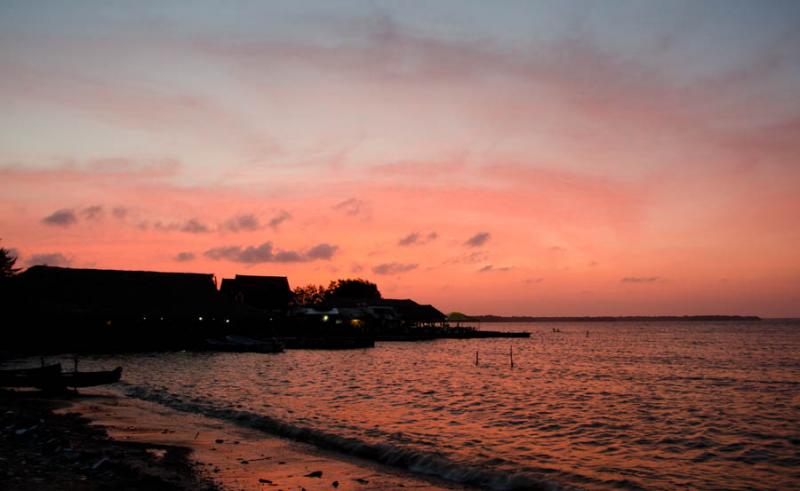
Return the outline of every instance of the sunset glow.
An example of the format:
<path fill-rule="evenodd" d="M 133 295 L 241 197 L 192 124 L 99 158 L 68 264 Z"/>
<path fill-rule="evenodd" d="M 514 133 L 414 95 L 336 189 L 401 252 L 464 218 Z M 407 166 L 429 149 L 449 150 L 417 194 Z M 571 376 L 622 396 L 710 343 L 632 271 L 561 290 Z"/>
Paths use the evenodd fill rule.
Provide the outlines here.
<path fill-rule="evenodd" d="M 160 3 L 55 2 L 46 10 L 39 2 L 5 1 L 0 6 L 0 246 L 15 250 L 21 266 L 41 264 L 124 269 L 288 276 L 292 287 L 358 276 L 377 283 L 385 296 L 434 304 L 444 312 L 542 315 L 750 314 L 771 317 L 800 316 L 800 96 L 800 2 L 757 2 L 518 2 L 499 9 L 480 2 L 286 2 L 240 2 L 235 10 L 217 2 Z"/>

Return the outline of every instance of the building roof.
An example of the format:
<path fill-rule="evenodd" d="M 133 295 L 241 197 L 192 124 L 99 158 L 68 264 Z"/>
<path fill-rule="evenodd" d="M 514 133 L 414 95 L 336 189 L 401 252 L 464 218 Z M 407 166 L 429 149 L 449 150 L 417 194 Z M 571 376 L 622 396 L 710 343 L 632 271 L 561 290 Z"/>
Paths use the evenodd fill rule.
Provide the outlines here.
<path fill-rule="evenodd" d="M 188 307 L 208 308 L 216 299 L 217 293 L 214 275 L 210 274 L 68 268 L 44 266 L 33 266 L 20 275 L 22 287 L 31 300 L 66 305 L 136 311 L 184 309 Z"/>
<path fill-rule="evenodd" d="M 232 279 L 222 279 L 221 293 L 228 298 L 235 299 L 253 307 L 264 309 L 286 309 L 292 296 L 287 277 L 281 276 L 267 276 L 237 275 Z"/>

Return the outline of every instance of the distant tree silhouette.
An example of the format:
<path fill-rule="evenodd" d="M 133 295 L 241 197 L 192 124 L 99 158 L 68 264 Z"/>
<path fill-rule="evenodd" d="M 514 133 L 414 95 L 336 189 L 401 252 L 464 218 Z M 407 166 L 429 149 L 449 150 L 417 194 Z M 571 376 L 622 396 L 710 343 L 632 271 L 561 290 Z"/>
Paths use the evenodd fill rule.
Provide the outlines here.
<path fill-rule="evenodd" d="M 321 285 L 316 285 L 311 284 L 301 287 L 297 287 L 293 290 L 294 302 L 299 305 L 308 306 L 324 303 L 327 290 Z"/>
<path fill-rule="evenodd" d="M 325 294 L 326 300 L 333 301 L 376 301 L 382 298 L 381 294 L 376 284 L 363 279 L 358 278 L 356 279 L 341 279 L 331 282 Z"/>
<path fill-rule="evenodd" d="M 327 288 L 320 285 L 316 285 L 310 284 L 302 287 L 298 287 L 293 290 L 295 304 L 306 306 L 316 305 L 328 303 L 347 302 L 368 302 L 380 300 L 382 297 L 377 285 L 364 279 L 340 279 L 335 281 L 331 281 Z"/>
<path fill-rule="evenodd" d="M 14 267 L 18 257 L 13 256 L 9 250 L 5 248 L 0 248 L 0 278 L 9 278 L 16 275 L 21 269 Z"/>
<path fill-rule="evenodd" d="M 17 260 L 7 248 L 0 248 L 0 322 L 4 325 L 8 325 L 10 319 L 16 314 L 19 303 L 19 297 L 14 291 L 12 278 L 21 270 L 14 267 Z"/>

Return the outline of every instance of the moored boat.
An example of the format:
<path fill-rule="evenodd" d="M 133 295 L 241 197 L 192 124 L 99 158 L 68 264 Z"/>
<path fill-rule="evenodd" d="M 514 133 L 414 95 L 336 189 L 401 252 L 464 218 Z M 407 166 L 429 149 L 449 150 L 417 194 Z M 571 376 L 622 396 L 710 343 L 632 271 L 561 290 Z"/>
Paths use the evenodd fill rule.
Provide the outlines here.
<path fill-rule="evenodd" d="M 4 387 L 27 388 L 36 388 L 48 390 L 62 390 L 68 388 L 83 388 L 114 383 L 120 380 L 122 372 L 122 366 L 110 371 L 72 372 L 63 372 L 60 363 L 41 367 L 22 369 L 0 370 L 0 386 Z"/>

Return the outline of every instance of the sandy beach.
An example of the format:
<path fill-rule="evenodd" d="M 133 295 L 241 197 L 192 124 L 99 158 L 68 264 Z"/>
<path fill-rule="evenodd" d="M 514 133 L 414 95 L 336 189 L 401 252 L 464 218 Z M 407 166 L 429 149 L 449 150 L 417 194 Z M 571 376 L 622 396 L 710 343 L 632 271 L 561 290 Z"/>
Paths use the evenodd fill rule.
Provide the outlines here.
<path fill-rule="evenodd" d="M 12 489 L 63 489 L 64 477 L 74 479 L 78 489 L 208 489 L 237 490 L 288 489 L 301 490 L 325 489 L 354 490 L 392 489 L 462 489 L 444 482 L 414 476 L 377 464 L 317 449 L 310 445 L 294 442 L 204 417 L 174 410 L 149 402 L 121 396 L 111 390 L 93 389 L 74 397 L 56 399 L 34 393 L 5 397 L 4 407 L 6 422 L 13 421 L 13 427 L 4 432 L 4 438 L 20 438 L 15 432 L 27 424 L 20 415 L 30 413 L 32 405 L 37 408 L 35 417 L 52 425 L 51 421 L 59 421 L 85 433 L 77 451 L 94 453 L 82 456 L 85 473 L 74 476 L 71 468 L 60 469 L 45 453 L 64 450 L 49 444 L 31 448 L 27 460 L 15 459 L 13 455 L 3 455 L 2 465 L 5 475 L 13 477 Z M 125 480 L 109 471 L 104 475 L 96 472 L 105 466 L 110 469 L 112 461 L 116 465 L 132 469 Z M 54 476 L 42 475 L 29 466 L 35 461 Z M 88 420 L 89 427 L 82 428 Z"/>

